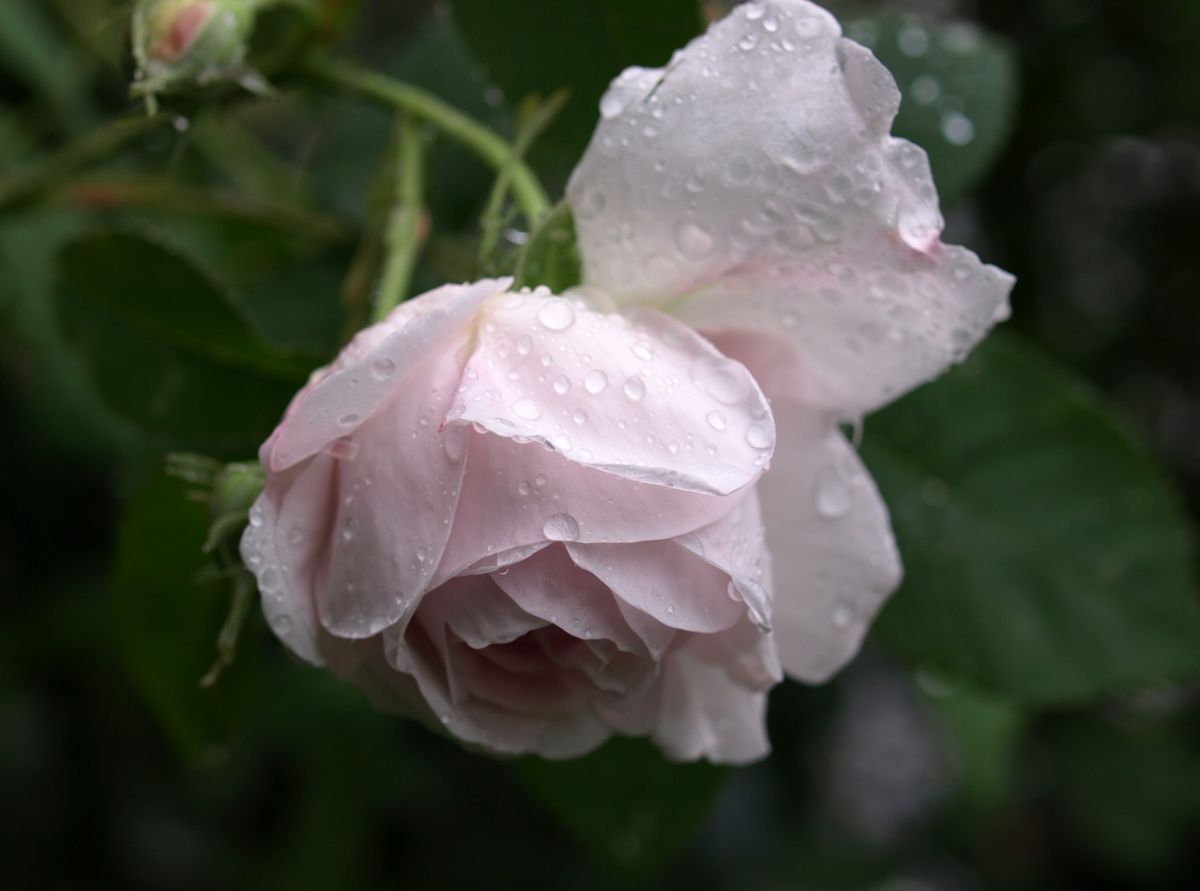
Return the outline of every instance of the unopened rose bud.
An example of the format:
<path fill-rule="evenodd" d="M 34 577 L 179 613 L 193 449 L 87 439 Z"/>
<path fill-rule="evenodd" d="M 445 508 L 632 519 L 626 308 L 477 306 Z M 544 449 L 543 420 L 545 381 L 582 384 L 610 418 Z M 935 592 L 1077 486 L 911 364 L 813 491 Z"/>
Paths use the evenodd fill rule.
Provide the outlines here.
<path fill-rule="evenodd" d="M 152 103 L 155 95 L 226 82 L 239 82 L 247 75 L 244 64 L 248 39 L 253 29 L 255 4 L 252 0 L 141 0 L 135 10 L 133 20 L 133 49 L 138 65 L 132 92 L 146 97 Z"/>

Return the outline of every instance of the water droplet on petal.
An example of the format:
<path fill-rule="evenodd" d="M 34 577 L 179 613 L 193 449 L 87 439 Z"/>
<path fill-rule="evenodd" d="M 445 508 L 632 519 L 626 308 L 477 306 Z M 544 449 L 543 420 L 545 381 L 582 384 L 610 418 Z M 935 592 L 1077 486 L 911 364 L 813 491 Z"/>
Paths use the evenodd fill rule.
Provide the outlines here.
<path fill-rule="evenodd" d="M 678 250 L 684 257 L 694 260 L 702 259 L 712 253 L 715 245 L 713 237 L 706 229 L 691 221 L 685 221 L 677 226 L 675 230 L 675 243 Z"/>
<path fill-rule="evenodd" d="M 359 421 L 359 415 L 355 413 L 348 413 L 348 414 L 341 416 L 338 420 L 339 425 L 345 427 L 353 426 L 355 424 Z"/>
<path fill-rule="evenodd" d="M 637 401 L 641 400 L 645 396 L 646 390 L 645 385 L 641 378 L 637 377 L 632 377 L 627 379 L 623 387 L 623 392 L 630 400 Z"/>
<path fill-rule="evenodd" d="M 578 539 L 580 531 L 578 522 L 571 516 L 565 513 L 558 513 L 549 518 L 543 526 L 543 536 L 549 541 L 574 541 Z"/>
<path fill-rule="evenodd" d="M 817 483 L 817 509 L 820 514 L 828 518 L 837 518 L 845 515 L 850 507 L 850 494 L 846 484 L 840 473 L 835 469 L 826 469 L 819 475 Z"/>
<path fill-rule="evenodd" d="M 702 356 L 693 363 L 691 374 L 693 382 L 716 401 L 726 405 L 738 405 L 746 399 L 750 391 L 749 382 L 741 367 L 737 363 L 722 356 Z"/>
<path fill-rule="evenodd" d="M 536 420 L 541 417 L 542 413 L 541 409 L 532 399 L 522 399 L 513 404 L 513 411 L 519 418 L 531 421 Z"/>
<path fill-rule="evenodd" d="M 834 609 L 831 617 L 834 626 L 840 629 L 848 629 L 853 622 L 854 616 L 853 611 L 849 604 L 844 600 L 838 602 Z"/>
<path fill-rule="evenodd" d="M 608 379 L 606 373 L 601 370 L 597 369 L 591 371 L 586 374 L 583 380 L 584 387 L 589 394 L 596 395 L 605 390 L 608 384 Z"/>
<path fill-rule="evenodd" d="M 713 410 L 706 415 L 706 420 L 710 427 L 719 431 L 726 429 L 727 423 L 726 417 L 721 411 Z"/>
<path fill-rule="evenodd" d="M 766 449 L 770 447 L 772 443 L 772 437 L 770 431 L 765 427 L 757 424 L 751 426 L 746 430 L 745 435 L 746 442 L 753 448 L 762 449 Z"/>
<path fill-rule="evenodd" d="M 537 318 L 539 323 L 548 330 L 557 332 L 567 330 L 575 323 L 575 313 L 569 302 L 560 298 L 553 298 L 546 303 L 539 312 Z"/>
<path fill-rule="evenodd" d="M 396 366 L 394 361 L 386 357 L 378 357 L 369 362 L 369 369 L 372 376 L 379 380 L 387 380 L 396 372 Z"/>
<path fill-rule="evenodd" d="M 624 108 L 624 105 L 620 98 L 613 92 L 609 90 L 602 98 L 600 104 L 600 111 L 602 118 L 608 120 L 620 115 Z"/>
<path fill-rule="evenodd" d="M 644 361 L 651 361 L 655 355 L 653 347 L 650 344 L 643 341 L 638 341 L 632 346 L 631 350 L 636 357 Z"/>

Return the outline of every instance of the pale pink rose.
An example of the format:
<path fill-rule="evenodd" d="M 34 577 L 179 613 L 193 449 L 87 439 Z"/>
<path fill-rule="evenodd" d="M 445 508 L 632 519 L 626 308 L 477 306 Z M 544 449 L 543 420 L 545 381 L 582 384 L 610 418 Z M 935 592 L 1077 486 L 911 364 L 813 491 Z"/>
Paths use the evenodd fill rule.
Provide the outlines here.
<path fill-rule="evenodd" d="M 843 38 L 833 17 L 801 0 L 741 6 L 659 70 L 628 69 L 604 98 L 600 125 L 568 188 L 580 237 L 588 304 L 544 294 L 506 295 L 503 281 L 444 288 L 402 306 L 386 322 L 366 331 L 301 393 L 260 455 L 269 477 L 242 549 L 258 576 L 270 625 L 296 653 L 359 684 L 383 706 L 405 710 L 487 749 L 565 757 L 591 749 L 611 733 L 650 735 L 673 757 L 739 762 L 765 755 L 764 692 L 786 672 L 809 682 L 825 680 L 855 653 L 872 618 L 899 580 L 901 569 L 884 504 L 837 423 L 857 419 L 956 362 L 1006 311 L 1012 277 L 939 240 L 942 223 L 924 152 L 887 134 L 900 98 L 891 77 L 866 50 Z M 616 301 L 621 315 L 590 309 Z"/>
<path fill-rule="evenodd" d="M 782 677 L 769 627 L 768 567 L 754 483 L 771 457 L 775 429 L 767 403 L 750 374 L 683 324 L 652 309 L 613 315 L 544 291 L 507 294 L 508 282 L 486 281 L 467 286 L 447 286 L 404 304 L 383 322 L 364 331 L 298 395 L 259 455 L 268 477 L 241 546 L 246 563 L 255 571 L 270 627 L 296 654 L 359 685 L 382 707 L 408 712 L 468 742 L 496 751 L 567 757 L 592 749 L 614 732 L 652 736 L 672 757 L 738 762 L 760 757 L 768 748 L 763 726 L 765 691 Z"/>
<path fill-rule="evenodd" d="M 1006 312 L 1012 276 L 939 239 L 943 224 L 926 154 L 919 147 L 888 135 L 901 99 L 893 78 L 868 50 L 844 37 L 831 14 L 803 0 L 745 3 L 675 55 L 665 69 L 630 68 L 615 80 L 601 104 L 602 120 L 567 189 L 580 239 L 585 281 L 622 305 L 659 306 L 697 329 L 727 355 L 748 366 L 771 402 L 778 435 L 775 459 L 758 492 L 774 573 L 773 635 L 786 673 L 803 681 L 823 682 L 855 654 L 871 620 L 900 579 L 901 570 L 885 507 L 868 473 L 838 429 L 937 375 L 964 356 Z"/>

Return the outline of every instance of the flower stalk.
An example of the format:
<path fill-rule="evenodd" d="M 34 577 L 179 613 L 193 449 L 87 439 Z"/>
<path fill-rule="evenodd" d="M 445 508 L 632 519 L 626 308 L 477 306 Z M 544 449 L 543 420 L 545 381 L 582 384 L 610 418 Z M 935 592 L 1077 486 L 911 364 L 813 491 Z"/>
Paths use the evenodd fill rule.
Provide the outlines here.
<path fill-rule="evenodd" d="M 381 321 L 404 299 L 409 287 L 419 251 L 423 240 L 422 223 L 424 197 L 425 147 L 418 124 L 410 116 L 404 116 L 399 125 L 396 155 L 397 167 L 394 177 L 394 195 L 384 238 L 386 256 L 372 318 L 373 322 Z"/>
<path fill-rule="evenodd" d="M 512 146 L 501 136 L 424 90 L 345 61 L 314 56 L 305 63 L 306 72 L 317 80 L 338 88 L 358 93 L 366 97 L 412 115 L 415 119 L 426 122 L 472 151 L 482 160 L 498 171 L 504 171 L 511 166 L 511 187 L 515 200 L 532 225 L 548 212 L 551 205 L 535 175 L 524 163 L 514 159 Z"/>

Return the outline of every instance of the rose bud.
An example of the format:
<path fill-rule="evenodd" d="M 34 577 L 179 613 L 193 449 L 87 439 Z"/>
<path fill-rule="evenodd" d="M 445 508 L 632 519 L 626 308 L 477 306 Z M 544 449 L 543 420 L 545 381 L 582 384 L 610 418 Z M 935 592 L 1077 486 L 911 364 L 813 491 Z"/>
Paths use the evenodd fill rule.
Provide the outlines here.
<path fill-rule="evenodd" d="M 383 322 L 363 331 L 298 394 L 260 454 L 267 481 L 243 540 L 242 555 L 256 573 L 270 627 L 297 654 L 363 688 L 380 707 L 411 714 L 471 744 L 498 752 L 570 757 L 592 749 L 613 733 L 649 735 L 672 757 L 742 763 L 765 754 L 765 691 L 782 678 L 770 623 L 769 569 L 754 486 L 773 452 L 774 426 L 768 405 L 750 374 L 684 325 L 656 311 L 600 312 L 580 300 L 536 292 L 507 293 L 507 281 L 446 286 L 401 305 Z"/>
<path fill-rule="evenodd" d="M 133 92 L 151 99 L 158 94 L 175 92 L 192 87 L 204 87 L 223 82 L 238 82 L 247 74 L 244 66 L 247 44 L 254 22 L 254 4 L 245 0 L 142 0 L 135 10 L 133 18 L 133 50 L 138 65 Z"/>

